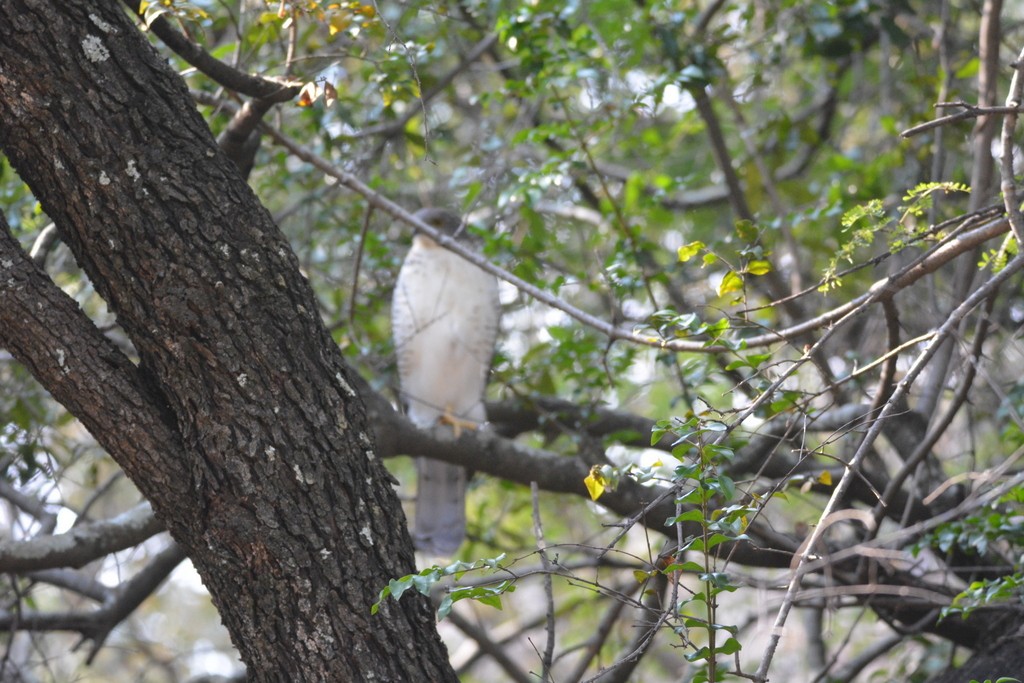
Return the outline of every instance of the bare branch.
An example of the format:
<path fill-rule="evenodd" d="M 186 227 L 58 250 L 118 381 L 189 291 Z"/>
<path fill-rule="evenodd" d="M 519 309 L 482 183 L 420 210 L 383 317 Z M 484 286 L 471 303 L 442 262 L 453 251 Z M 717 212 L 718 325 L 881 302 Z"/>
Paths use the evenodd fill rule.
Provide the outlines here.
<path fill-rule="evenodd" d="M 134 546 L 162 531 L 164 527 L 155 517 L 148 502 L 144 502 L 115 518 L 78 525 L 65 533 L 52 536 L 37 536 L 29 540 L 0 542 L 0 572 L 21 572 L 60 567 L 81 567 L 108 554 Z"/>
<path fill-rule="evenodd" d="M 891 478 L 873 510 L 876 531 L 883 516 L 889 514 L 888 509 L 893 506 L 897 495 L 906 480 L 927 456 L 931 450 L 952 423 L 967 399 L 976 374 L 977 364 L 983 351 L 984 343 L 987 338 L 988 318 L 994 304 L 994 295 L 986 301 L 986 312 L 978 322 L 973 344 L 967 359 L 965 374 L 950 404 L 913 451 L 906 458 L 902 467 Z M 874 532 L 869 532 L 868 539 L 874 537 Z"/>
<path fill-rule="evenodd" d="M 213 57 L 200 46 L 175 29 L 164 16 L 159 16 L 149 24 L 149 29 L 156 35 L 172 50 L 187 62 L 219 84 L 235 92 L 276 103 L 291 100 L 299 93 L 300 85 L 245 73 Z M 140 4 L 139 0 L 124 0 L 125 4 L 141 18 Z"/>
<path fill-rule="evenodd" d="M 625 601 L 613 600 L 611 605 L 607 609 L 591 635 L 583 644 L 584 650 L 572 672 L 565 680 L 570 681 L 577 681 L 581 679 L 591 663 L 597 656 L 611 634 L 623 611 L 627 605 Z"/>
<path fill-rule="evenodd" d="M 59 236 L 55 223 L 50 223 L 42 229 L 36 238 L 31 248 L 30 257 L 40 268 L 44 267 L 46 259 L 52 249 L 59 241 Z"/>
<path fill-rule="evenodd" d="M 375 429 L 378 451 L 382 457 L 409 454 L 441 460 L 466 467 L 527 486 L 534 481 L 544 490 L 571 494 L 590 499 L 584 481 L 590 466 L 581 459 L 554 454 L 504 438 L 490 430 L 463 430 L 458 438 L 453 438 L 448 429 L 420 430 L 381 397 L 366 388 L 364 382 L 359 381 L 361 394 L 366 401 L 368 415 Z M 633 517 L 660 533 L 673 533 L 674 529 L 664 526 L 665 519 L 676 516 L 672 491 L 669 487 L 641 485 L 625 478 L 615 490 L 605 492 L 598 502 L 609 510 L 627 517 Z M 724 544 L 725 548 L 736 548 L 734 558 L 739 563 L 778 567 L 788 566 L 790 554 L 783 550 L 760 548 L 748 542 L 740 542 L 734 545 Z M 776 533 L 755 523 L 747 532 L 753 539 L 769 538 L 780 541 Z M 774 548 L 787 547 L 776 542 Z M 696 533 L 695 527 L 688 532 Z"/>
<path fill-rule="evenodd" d="M 111 598 L 112 589 L 81 572 L 69 569 L 46 569 L 26 573 L 25 577 L 37 582 L 44 583 L 71 591 L 100 603 L 104 603 Z"/>
<path fill-rule="evenodd" d="M 40 533 L 45 534 L 51 533 L 57 522 L 56 514 L 50 511 L 44 502 L 19 490 L 4 479 L 0 479 L 0 498 L 6 499 L 19 509 L 35 518 L 40 526 Z"/>
<path fill-rule="evenodd" d="M 821 520 L 828 519 L 849 487 L 874 441 L 881 432 L 884 422 L 893 412 L 897 404 L 906 394 L 914 380 L 926 366 L 942 342 L 954 332 L 960 321 L 997 288 L 1024 267 L 1024 257 L 1017 257 L 1008 263 L 1004 269 L 992 277 L 953 311 L 948 319 L 940 326 L 932 340 L 917 358 L 876 419 L 848 464 L 848 469 L 837 485 L 833 494 L 820 515 Z M 778 614 L 766 649 L 755 677 L 761 681 L 767 680 L 768 669 L 773 658 L 795 596 L 798 591 L 809 555 L 820 541 L 827 525 L 819 524 L 794 558 L 793 575 L 787 588 L 786 598 Z"/>
<path fill-rule="evenodd" d="M 1004 116 L 1001 137 L 1001 187 L 1010 224 L 1019 247 L 1024 247 L 1024 217 L 1021 213 L 1015 178 L 1014 160 L 1019 157 L 1019 152 L 1014 142 L 1018 112 L 1024 93 L 1024 48 L 1013 65 L 1014 71 L 1006 103 L 1006 107 L 1014 110 Z"/>
<path fill-rule="evenodd" d="M 162 551 L 134 577 L 118 588 L 116 599 L 102 610 L 103 617 L 101 621 L 103 628 L 89 636 L 94 640 L 87 663 L 91 663 L 111 630 L 134 612 L 145 599 L 150 596 L 181 562 L 187 559 L 185 552 L 177 543 L 172 542 L 170 546 Z"/>
<path fill-rule="evenodd" d="M 159 407 L 165 404 L 163 397 L 114 343 L 102 334 L 74 300 L 56 286 L 28 256 L 11 235 L 5 219 L 0 213 L 0 346 L 6 348 L 48 389 L 52 396 L 76 415 L 135 482 L 164 482 L 168 470 L 174 470 L 180 486 L 191 486 L 192 475 L 185 467 L 177 427 Z"/>
<path fill-rule="evenodd" d="M 882 638 L 871 644 L 863 651 L 859 653 L 839 669 L 828 673 L 825 679 L 826 673 L 824 670 L 815 681 L 826 680 L 836 683 L 847 683 L 852 680 L 867 666 L 877 659 L 891 650 L 903 641 L 905 635 L 897 633 L 897 634 Z"/>
<path fill-rule="evenodd" d="M 486 631 L 463 617 L 454 610 L 448 615 L 448 619 L 466 635 L 474 641 L 483 652 L 491 656 L 509 678 L 517 683 L 536 683 L 535 679 L 520 668 L 507 651 L 501 644 L 494 642 Z"/>
<path fill-rule="evenodd" d="M 1021 111 L 1020 106 L 993 106 L 989 107 L 977 106 L 965 102 L 943 103 L 939 102 L 934 106 L 939 107 L 962 107 L 963 111 L 954 114 L 943 116 L 928 122 L 914 126 L 901 132 L 900 137 L 909 138 L 936 128 L 960 121 L 974 119 L 984 116 L 1004 114 L 1011 114 L 1015 115 Z"/>
<path fill-rule="evenodd" d="M 1001 13 L 1004 0 L 984 0 L 978 39 L 980 67 L 978 74 L 978 106 L 983 107 L 996 106 L 998 93 L 998 78 L 1002 65 L 1000 59 L 1001 35 Z M 995 129 L 993 116 L 978 117 L 975 123 L 972 143 L 973 151 L 973 165 L 971 174 L 972 204 L 971 208 L 976 208 L 986 202 L 993 189 L 992 184 L 993 163 L 991 145 Z"/>
<path fill-rule="evenodd" d="M 101 608 L 88 612 L 51 613 L 26 611 L 0 613 L 0 629 L 10 630 L 49 631 L 61 630 L 78 632 L 85 638 L 91 639 L 93 643 L 87 663 L 91 663 L 109 633 L 141 604 L 185 558 L 184 551 L 176 544 L 172 543 L 135 576 L 116 590 L 112 599 Z"/>

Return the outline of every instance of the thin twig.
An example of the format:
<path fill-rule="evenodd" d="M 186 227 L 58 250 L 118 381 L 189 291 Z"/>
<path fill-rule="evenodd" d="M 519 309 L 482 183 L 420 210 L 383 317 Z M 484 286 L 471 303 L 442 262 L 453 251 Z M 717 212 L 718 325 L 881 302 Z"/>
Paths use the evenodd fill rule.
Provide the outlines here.
<path fill-rule="evenodd" d="M 356 306 L 360 274 L 364 252 L 366 239 L 373 213 L 373 207 L 369 206 L 365 214 L 355 255 L 350 296 L 348 318 L 349 326 L 352 330 L 357 329 L 355 322 Z"/>
<path fill-rule="evenodd" d="M 1021 111 L 1020 105 L 993 106 L 989 107 L 972 105 L 965 102 L 955 103 L 937 103 L 935 107 L 963 107 L 964 111 L 938 118 L 912 127 L 901 132 L 900 137 L 909 138 L 942 126 L 961 121 L 975 119 L 983 116 L 1003 114 L 1015 115 Z"/>
<path fill-rule="evenodd" d="M 552 563 L 548 555 L 540 514 L 539 497 L 539 488 L 536 482 L 531 482 L 531 490 L 534 530 L 538 552 L 544 571 L 544 589 L 547 602 L 546 637 L 546 643 L 541 662 L 542 666 L 541 681 L 547 683 L 553 681 L 552 672 L 555 642 L 555 609 L 553 587 Z"/>
<path fill-rule="evenodd" d="M 631 654 L 622 660 L 608 675 L 602 677 L 602 683 L 627 683 L 633 679 L 633 674 L 645 655 L 649 652 L 661 627 L 675 608 L 674 604 L 668 609 L 655 610 L 645 606 L 644 613 L 648 618 L 642 621 L 638 620 L 636 625 L 638 629 L 637 635 L 631 645 L 626 647 Z M 662 573 L 654 577 L 653 581 L 661 590 L 652 591 L 657 595 L 659 600 L 663 598 L 668 586 L 668 580 Z"/>

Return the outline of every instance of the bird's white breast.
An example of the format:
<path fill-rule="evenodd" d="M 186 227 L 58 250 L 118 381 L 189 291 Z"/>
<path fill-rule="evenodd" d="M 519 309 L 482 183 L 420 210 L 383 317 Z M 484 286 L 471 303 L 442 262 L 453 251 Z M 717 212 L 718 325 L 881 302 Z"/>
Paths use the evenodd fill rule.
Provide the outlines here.
<path fill-rule="evenodd" d="M 402 393 L 412 420 L 423 427 L 433 424 L 439 416 L 447 411 L 455 417 L 476 422 L 485 421 L 483 401 L 498 325 L 499 305 L 496 279 L 473 264 L 427 240 L 416 239 L 403 265 L 396 283 L 392 312 L 393 329 Z"/>

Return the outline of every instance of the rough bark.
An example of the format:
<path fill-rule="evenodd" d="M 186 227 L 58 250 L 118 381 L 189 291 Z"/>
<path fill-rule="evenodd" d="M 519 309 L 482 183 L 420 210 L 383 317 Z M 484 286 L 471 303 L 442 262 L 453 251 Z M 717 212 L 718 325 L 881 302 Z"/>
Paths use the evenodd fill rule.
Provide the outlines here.
<path fill-rule="evenodd" d="M 991 646 L 974 654 L 962 667 L 949 669 L 930 679 L 927 683 L 965 683 L 969 681 L 995 681 L 1003 677 L 1021 678 L 1024 667 L 1024 637 L 1018 632 L 1007 631 L 1000 637 L 994 638 Z"/>
<path fill-rule="evenodd" d="M 3 264 L 5 318 L 21 317 L 21 327 L 0 337 L 54 395 L 77 414 L 147 496 L 157 515 L 195 562 L 254 680 L 455 680 L 426 600 L 413 595 L 371 617 L 369 608 L 386 579 L 413 571 L 413 554 L 400 504 L 375 450 L 350 373 L 318 317 L 314 296 L 283 236 L 211 136 L 180 79 L 152 49 L 114 0 L 14 0 L 0 4 L 0 147 L 31 188 L 140 354 L 137 366 L 104 339 L 72 303 L 5 238 Z"/>

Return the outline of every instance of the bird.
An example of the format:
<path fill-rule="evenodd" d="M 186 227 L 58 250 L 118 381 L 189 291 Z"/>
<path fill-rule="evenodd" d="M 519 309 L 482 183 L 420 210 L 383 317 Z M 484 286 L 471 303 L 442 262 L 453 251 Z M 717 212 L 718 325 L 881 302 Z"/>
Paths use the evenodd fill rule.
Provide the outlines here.
<path fill-rule="evenodd" d="M 462 429 L 474 429 L 486 422 L 485 393 L 499 328 L 500 306 L 497 278 L 460 256 L 444 248 L 426 234 L 417 231 L 397 277 L 392 302 L 392 329 L 400 386 L 400 397 L 409 419 L 422 430 L 447 422 L 457 436 Z M 432 459 L 416 457 L 417 487 L 412 535 L 416 549 L 431 556 L 449 556 L 455 553 L 465 537 L 465 499 L 468 474 L 465 468 Z M 468 245 L 473 242 L 459 215 L 447 209 L 430 207 L 418 210 L 413 216 Z"/>

